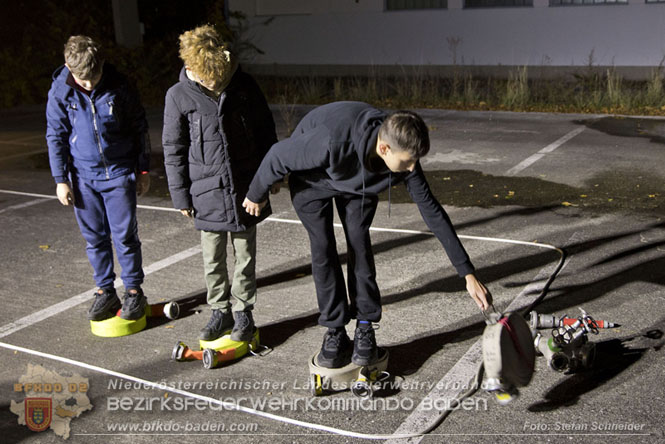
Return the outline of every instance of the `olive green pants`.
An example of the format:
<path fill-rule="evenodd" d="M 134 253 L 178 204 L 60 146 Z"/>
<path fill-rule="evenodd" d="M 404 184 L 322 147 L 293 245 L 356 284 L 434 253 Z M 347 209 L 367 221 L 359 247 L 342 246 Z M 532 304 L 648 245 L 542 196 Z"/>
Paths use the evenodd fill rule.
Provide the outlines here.
<path fill-rule="evenodd" d="M 211 308 L 227 312 L 231 310 L 232 305 L 231 296 L 234 300 L 232 311 L 248 311 L 252 309 L 256 301 L 256 278 L 255 274 L 256 254 L 256 226 L 245 231 L 239 232 L 215 232 L 201 231 L 201 242 L 207 293 L 207 301 Z M 233 247 L 235 259 L 234 271 L 232 284 L 229 283 L 227 264 L 227 239 L 230 234 Z"/>

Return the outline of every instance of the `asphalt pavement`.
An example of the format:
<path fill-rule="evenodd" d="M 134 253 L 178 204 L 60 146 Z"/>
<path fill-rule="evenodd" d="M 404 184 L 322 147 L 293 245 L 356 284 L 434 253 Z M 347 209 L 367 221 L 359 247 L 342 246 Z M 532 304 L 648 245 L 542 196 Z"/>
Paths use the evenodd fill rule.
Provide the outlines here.
<path fill-rule="evenodd" d="M 86 314 L 95 285 L 72 209 L 58 204 L 46 154 L 43 107 L 0 110 L 0 262 L 0 434 L 4 442 L 68 442 L 237 442 L 358 442 L 394 434 L 415 435 L 438 423 L 428 434 L 407 440 L 426 443 L 563 442 L 586 439 L 626 443 L 665 442 L 663 345 L 665 324 L 665 119 L 623 116 L 419 110 L 430 128 L 432 151 L 422 162 L 433 192 L 445 206 L 498 310 L 525 308 L 538 297 L 565 252 L 565 261 L 544 299 L 535 306 L 537 313 L 578 316 L 581 308 L 594 317 L 622 325 L 588 336 L 597 351 L 588 368 L 566 373 L 550 369 L 544 357 L 538 357 L 532 381 L 506 406 L 482 389 L 474 390 L 484 321 L 436 239 L 431 235 L 401 184 L 392 190 L 390 211 L 385 193 L 379 205 L 372 235 L 384 311 L 376 341 L 390 352 L 389 380 L 366 402 L 345 391 L 312 396 L 307 362 L 320 346 L 324 331 L 318 324 L 307 237 L 290 203 L 287 189 L 272 197 L 273 217 L 259 225 L 257 263 L 259 298 L 254 314 L 262 343 L 273 350 L 264 356 L 248 356 L 209 370 L 199 362 L 172 362 L 172 348 L 180 341 L 196 349 L 198 331 L 208 320 L 199 235 L 192 223 L 172 208 L 164 175 L 161 147 L 161 110 L 148 109 L 153 145 L 152 191 L 139 199 L 138 219 L 146 274 L 144 288 L 150 304 L 178 300 L 182 309 L 179 319 L 153 318 L 140 333 L 120 338 L 92 336 Z M 50 420 L 57 428 L 35 433 L 19 421 L 27 398 L 61 399 Z M 311 107 L 283 106 L 273 108 L 280 138 Z M 338 250 L 346 263 L 344 235 L 338 228 Z"/>

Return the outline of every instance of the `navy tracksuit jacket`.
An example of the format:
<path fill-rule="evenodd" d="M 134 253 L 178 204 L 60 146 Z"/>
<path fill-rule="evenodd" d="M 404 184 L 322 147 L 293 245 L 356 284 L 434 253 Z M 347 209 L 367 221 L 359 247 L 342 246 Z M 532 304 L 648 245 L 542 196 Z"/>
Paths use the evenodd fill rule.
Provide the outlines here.
<path fill-rule="evenodd" d="M 150 145 L 147 134 L 147 121 L 137 93 L 132 89 L 126 79 L 106 62 L 100 82 L 89 95 L 77 88 L 67 67 L 63 66 L 55 71 L 46 109 L 47 125 L 46 135 L 51 171 L 57 184 L 71 180 L 75 201 L 75 213 L 81 232 L 87 243 L 86 250 L 94 272 L 94 278 L 99 288 L 112 288 L 115 279 L 111 242 L 115 243 L 118 260 L 122 268 L 122 279 L 126 288 L 139 288 L 143 281 L 141 249 L 136 220 L 136 172 L 147 172 L 149 168 Z"/>

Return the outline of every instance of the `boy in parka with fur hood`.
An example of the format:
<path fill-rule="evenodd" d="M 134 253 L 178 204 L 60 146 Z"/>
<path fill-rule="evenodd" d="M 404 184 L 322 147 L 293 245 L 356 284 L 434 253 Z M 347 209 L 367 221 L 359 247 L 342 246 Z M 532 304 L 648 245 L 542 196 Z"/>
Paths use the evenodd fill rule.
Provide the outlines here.
<path fill-rule="evenodd" d="M 168 90 L 165 102 L 163 136 L 165 167 L 171 195 L 175 207 L 184 215 L 194 219 L 195 227 L 200 230 L 208 303 L 212 309 L 211 318 L 199 335 L 202 340 L 216 340 L 232 327 L 231 338 L 237 341 L 250 341 L 254 331 L 252 310 L 256 301 L 255 259 L 256 255 L 256 225 L 271 213 L 269 205 L 257 216 L 248 215 L 241 206 L 249 185 L 264 156 L 277 140 L 273 118 L 263 94 L 251 76 L 242 71 L 235 58 L 212 25 L 204 25 L 180 35 L 180 57 L 184 63 L 178 82 Z M 230 286 L 226 264 L 226 249 L 229 232 L 235 253 L 235 267 L 233 281 Z"/>

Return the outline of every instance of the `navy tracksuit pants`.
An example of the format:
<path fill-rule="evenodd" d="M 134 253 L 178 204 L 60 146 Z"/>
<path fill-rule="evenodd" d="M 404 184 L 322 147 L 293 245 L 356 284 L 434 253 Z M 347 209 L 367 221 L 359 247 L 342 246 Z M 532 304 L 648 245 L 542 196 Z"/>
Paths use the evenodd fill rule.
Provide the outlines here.
<path fill-rule="evenodd" d="M 376 281 L 376 272 L 369 231 L 378 203 L 378 196 L 362 196 L 330 190 L 315 189 L 301 182 L 297 177 L 291 176 L 289 186 L 294 207 L 309 235 L 311 249 L 312 269 L 320 314 L 319 324 L 330 328 L 344 326 L 353 318 L 374 322 L 378 322 L 381 317 L 380 293 Z M 346 286 L 337 250 L 333 224 L 333 201 L 336 207 L 345 233 L 348 259 L 347 264 L 348 285 Z"/>
<path fill-rule="evenodd" d="M 144 277 L 142 266 L 141 244 L 139 240 L 136 213 L 136 175 L 133 173 L 108 180 L 91 180 L 78 177 L 72 173 L 72 180 L 75 203 L 75 215 L 86 244 L 86 249 L 89 261 L 93 268 L 96 285 L 101 288 L 113 288 L 115 279 L 112 244 L 115 244 L 117 258 L 122 270 L 121 277 L 125 288 L 140 288 Z"/>

